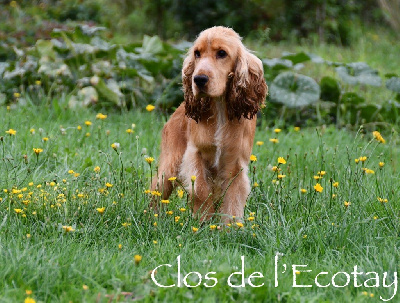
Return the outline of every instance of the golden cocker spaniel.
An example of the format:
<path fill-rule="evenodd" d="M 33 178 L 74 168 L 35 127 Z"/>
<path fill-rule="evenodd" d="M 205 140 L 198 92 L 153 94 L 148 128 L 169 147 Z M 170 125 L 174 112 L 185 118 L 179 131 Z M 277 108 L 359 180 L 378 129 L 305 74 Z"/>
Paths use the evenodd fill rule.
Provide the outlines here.
<path fill-rule="evenodd" d="M 245 203 L 251 188 L 248 172 L 248 164 L 252 149 L 256 125 L 256 114 L 265 100 L 268 90 L 263 74 L 263 66 L 261 60 L 247 50 L 236 32 L 229 28 L 219 26 L 210 28 L 201 32 L 184 60 L 182 74 L 184 101 L 170 118 L 163 128 L 158 173 L 152 181 L 152 189 L 162 192 L 162 199 L 168 199 L 175 185 L 183 184 L 190 196 L 193 211 L 200 216 L 202 220 L 207 219 L 217 212 L 225 215 L 223 221 L 227 222 L 234 216 L 239 219 L 243 217 Z M 170 177 L 177 177 L 178 181 L 169 181 Z M 153 200 L 152 207 L 157 208 L 157 201 Z M 193 185 L 192 175 L 196 177 Z"/>

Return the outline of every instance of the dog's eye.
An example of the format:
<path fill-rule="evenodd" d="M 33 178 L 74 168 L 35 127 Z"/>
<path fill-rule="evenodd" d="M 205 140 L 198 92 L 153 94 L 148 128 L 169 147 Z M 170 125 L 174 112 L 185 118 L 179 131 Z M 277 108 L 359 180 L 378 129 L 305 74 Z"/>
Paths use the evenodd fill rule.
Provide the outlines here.
<path fill-rule="evenodd" d="M 227 53 L 223 50 L 219 50 L 217 53 L 217 58 L 225 58 L 227 55 Z"/>
<path fill-rule="evenodd" d="M 201 54 L 200 56 L 200 51 L 196 50 L 195 52 L 194 50 L 194 54 L 195 58 L 200 58 Z"/>

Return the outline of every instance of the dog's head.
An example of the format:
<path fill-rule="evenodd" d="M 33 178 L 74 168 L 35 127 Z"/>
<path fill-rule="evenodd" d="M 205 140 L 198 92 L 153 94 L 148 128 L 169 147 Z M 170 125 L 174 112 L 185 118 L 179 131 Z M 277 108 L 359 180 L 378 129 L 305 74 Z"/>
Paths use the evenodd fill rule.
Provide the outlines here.
<path fill-rule="evenodd" d="M 183 65 L 182 76 L 185 99 L 185 103 L 186 115 L 198 122 L 203 112 L 208 110 L 211 98 L 219 98 L 224 99 L 227 105 L 227 111 L 229 120 L 244 118 L 252 119 L 259 109 L 265 99 L 268 89 L 263 76 L 263 66 L 261 60 L 249 52 L 242 43 L 239 35 L 231 29 L 219 26 L 207 29 L 201 33 L 188 53 Z"/>

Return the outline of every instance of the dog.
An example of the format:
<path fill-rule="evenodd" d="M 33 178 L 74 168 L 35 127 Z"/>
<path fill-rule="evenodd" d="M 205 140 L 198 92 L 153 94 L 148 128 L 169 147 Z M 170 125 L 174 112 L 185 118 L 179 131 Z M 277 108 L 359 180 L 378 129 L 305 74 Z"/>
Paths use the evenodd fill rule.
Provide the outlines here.
<path fill-rule="evenodd" d="M 188 52 L 183 64 L 182 75 L 184 101 L 171 116 L 162 131 L 161 154 L 159 158 L 158 172 L 152 181 L 151 189 L 159 191 L 163 200 L 168 198 L 177 184 L 185 186 L 193 212 L 199 215 L 201 221 L 210 219 L 216 213 L 221 213 L 223 222 L 228 222 L 235 218 L 239 220 L 243 217 L 245 204 L 251 188 L 248 172 L 248 165 L 252 150 L 256 125 L 257 114 L 265 100 L 269 88 L 264 79 L 262 62 L 243 45 L 241 38 L 233 29 L 217 26 L 202 31 Z M 154 199 L 151 206 L 157 210 L 158 202 Z"/>

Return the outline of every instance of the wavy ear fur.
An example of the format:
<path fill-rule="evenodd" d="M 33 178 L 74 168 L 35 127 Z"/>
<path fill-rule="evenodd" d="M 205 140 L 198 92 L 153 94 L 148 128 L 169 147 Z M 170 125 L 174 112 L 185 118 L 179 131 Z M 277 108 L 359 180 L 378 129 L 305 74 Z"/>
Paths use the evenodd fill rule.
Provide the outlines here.
<path fill-rule="evenodd" d="M 192 86 L 192 77 L 194 70 L 194 60 L 193 51 L 189 49 L 189 52 L 183 63 L 182 76 L 183 90 L 184 94 L 185 108 L 185 115 L 191 118 L 197 122 L 201 119 L 202 114 L 210 110 L 210 106 L 211 102 L 210 98 L 201 98 L 200 100 L 196 100 L 193 93 Z"/>
<path fill-rule="evenodd" d="M 242 116 L 247 119 L 252 119 L 260 109 L 265 100 L 266 96 L 268 92 L 268 88 L 264 79 L 262 61 L 245 49 L 241 49 L 239 53 L 233 77 L 228 87 L 226 97 L 228 120 L 238 119 L 239 121 Z"/>

